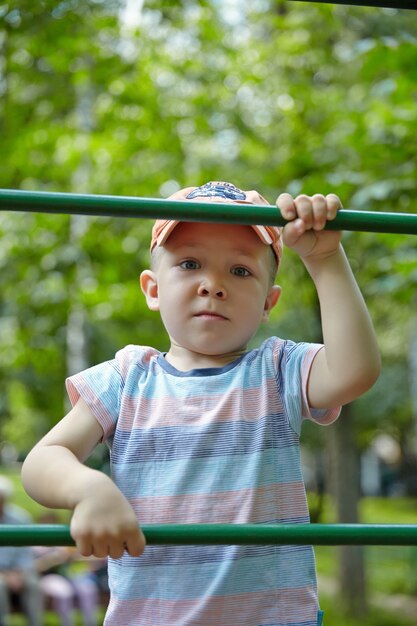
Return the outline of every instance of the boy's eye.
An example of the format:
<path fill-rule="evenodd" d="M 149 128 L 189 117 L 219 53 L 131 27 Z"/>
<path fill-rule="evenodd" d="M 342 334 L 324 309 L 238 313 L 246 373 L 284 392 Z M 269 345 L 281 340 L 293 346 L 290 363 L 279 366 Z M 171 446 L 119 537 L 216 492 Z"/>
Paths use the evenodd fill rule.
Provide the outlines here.
<path fill-rule="evenodd" d="M 197 269 L 200 267 L 198 262 L 191 259 L 187 259 L 183 261 L 178 265 L 183 269 L 188 270 L 192 270 Z"/>
<path fill-rule="evenodd" d="M 241 277 L 246 277 L 251 275 L 249 271 L 244 267 L 237 266 L 239 267 L 235 267 L 232 269 L 232 273 L 236 276 Z"/>

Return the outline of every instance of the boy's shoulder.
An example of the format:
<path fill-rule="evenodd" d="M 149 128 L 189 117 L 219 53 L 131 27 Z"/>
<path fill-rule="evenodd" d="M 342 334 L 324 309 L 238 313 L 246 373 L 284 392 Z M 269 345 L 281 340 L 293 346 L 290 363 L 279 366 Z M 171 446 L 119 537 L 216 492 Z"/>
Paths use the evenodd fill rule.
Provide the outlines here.
<path fill-rule="evenodd" d="M 260 346 L 252 351 L 254 353 L 261 356 L 271 354 L 275 356 L 282 354 L 298 344 L 290 340 L 281 338 L 277 336 L 270 336 L 262 342 Z"/>
<path fill-rule="evenodd" d="M 289 365 L 297 367 L 301 365 L 310 356 L 311 358 L 323 347 L 322 344 L 318 344 L 306 342 L 299 342 L 289 339 L 284 339 L 276 336 L 272 336 L 265 340 L 258 348 L 251 351 L 252 359 L 259 359 L 269 361 L 273 363 L 276 369 L 280 369 Z"/>
<path fill-rule="evenodd" d="M 115 360 L 122 369 L 133 366 L 147 367 L 152 358 L 161 354 L 160 351 L 150 346 L 137 345 L 133 344 L 128 344 L 128 345 L 117 351 L 115 356 Z"/>

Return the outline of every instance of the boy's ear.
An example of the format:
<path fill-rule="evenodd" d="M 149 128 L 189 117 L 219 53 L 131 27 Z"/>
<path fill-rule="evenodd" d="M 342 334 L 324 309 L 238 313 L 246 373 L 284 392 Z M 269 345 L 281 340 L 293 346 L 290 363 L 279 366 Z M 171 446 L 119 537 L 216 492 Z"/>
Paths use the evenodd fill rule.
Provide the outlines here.
<path fill-rule="evenodd" d="M 282 291 L 281 287 L 277 285 L 273 285 L 269 290 L 265 301 L 263 314 L 262 318 L 262 322 L 267 322 L 269 318 L 269 313 L 274 307 L 277 303 L 280 297 Z"/>
<path fill-rule="evenodd" d="M 158 285 L 156 275 L 153 271 L 149 270 L 144 270 L 140 276 L 140 284 L 142 292 L 145 296 L 148 308 L 152 311 L 159 311 Z"/>

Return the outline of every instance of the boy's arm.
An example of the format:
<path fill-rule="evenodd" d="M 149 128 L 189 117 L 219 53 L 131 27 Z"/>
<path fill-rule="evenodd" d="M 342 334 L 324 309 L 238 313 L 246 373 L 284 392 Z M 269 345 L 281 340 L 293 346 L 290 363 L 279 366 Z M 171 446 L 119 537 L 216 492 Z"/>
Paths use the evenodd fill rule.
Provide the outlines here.
<path fill-rule="evenodd" d="M 29 495 L 43 505 L 52 508 L 65 508 L 73 511 L 70 529 L 78 549 L 83 556 L 93 555 L 98 557 L 111 556 L 118 559 L 126 549 L 132 556 L 138 556 L 144 551 L 145 541 L 139 528 L 134 511 L 124 496 L 108 476 L 83 464 L 102 437 L 103 433 L 101 427 L 86 403 L 80 398 L 72 410 L 34 447 L 25 460 L 22 470 L 22 482 Z"/>
<path fill-rule="evenodd" d="M 333 219 L 341 206 L 339 198 L 333 195 L 298 196 L 295 200 L 288 194 L 283 194 L 276 200 L 285 219 L 293 220 L 283 228 L 283 241 L 300 255 L 316 287 L 320 303 L 324 349 L 317 354 L 312 365 L 307 389 L 310 406 L 314 408 L 329 408 L 352 401 L 370 388 L 376 380 L 380 371 L 380 358 L 375 335 L 367 308 L 340 242 L 341 233 L 337 231 L 322 231 L 327 219 Z"/>

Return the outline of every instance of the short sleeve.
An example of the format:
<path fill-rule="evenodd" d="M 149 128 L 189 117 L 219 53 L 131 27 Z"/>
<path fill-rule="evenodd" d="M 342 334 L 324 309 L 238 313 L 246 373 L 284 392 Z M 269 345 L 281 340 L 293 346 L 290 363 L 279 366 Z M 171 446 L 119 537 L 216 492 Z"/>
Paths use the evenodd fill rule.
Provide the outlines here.
<path fill-rule="evenodd" d="M 284 352 L 281 358 L 281 369 L 280 373 L 282 377 L 284 401 L 290 424 L 294 431 L 300 434 L 301 430 L 302 421 L 306 419 L 316 422 L 322 425 L 327 425 L 335 421 L 340 413 L 340 407 L 325 409 L 313 409 L 309 406 L 307 396 L 307 386 L 312 364 L 316 355 L 324 346 L 321 344 L 301 343 L 297 343 L 286 341 L 283 348 Z"/>
<path fill-rule="evenodd" d="M 66 387 L 72 405 L 75 405 L 80 397 L 85 401 L 104 430 L 103 441 L 113 434 L 118 418 L 125 377 L 124 373 L 129 365 L 129 351 L 125 348 L 116 354 L 115 358 L 106 362 L 99 364 L 66 379 Z"/>

